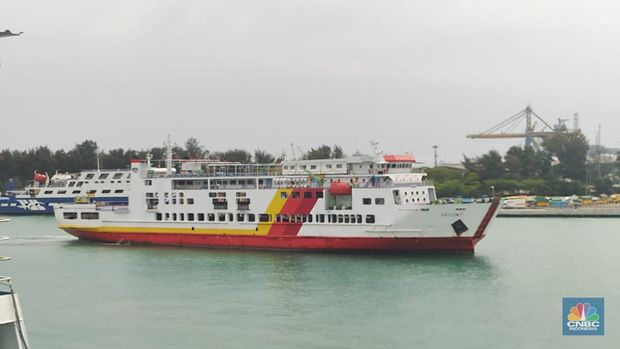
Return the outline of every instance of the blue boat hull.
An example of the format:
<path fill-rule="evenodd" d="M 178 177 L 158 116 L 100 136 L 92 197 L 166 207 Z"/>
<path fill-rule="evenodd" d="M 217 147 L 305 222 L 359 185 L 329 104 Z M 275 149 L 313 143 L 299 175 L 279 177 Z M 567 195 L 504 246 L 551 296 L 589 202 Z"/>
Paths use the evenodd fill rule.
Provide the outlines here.
<path fill-rule="evenodd" d="M 0 200 L 0 215 L 53 215 L 53 209 L 52 204 L 61 203 L 73 203 L 74 199 L 70 197 L 52 198 L 10 197 L 2 197 Z M 128 204 L 128 197 L 95 197 L 90 200 L 93 202 L 112 202 L 122 204 Z"/>

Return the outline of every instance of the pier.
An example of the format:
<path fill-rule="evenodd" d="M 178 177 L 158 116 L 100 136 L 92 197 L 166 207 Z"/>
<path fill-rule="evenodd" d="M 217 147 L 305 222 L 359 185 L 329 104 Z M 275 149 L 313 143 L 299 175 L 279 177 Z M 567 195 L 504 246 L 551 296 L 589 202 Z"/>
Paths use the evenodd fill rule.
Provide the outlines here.
<path fill-rule="evenodd" d="M 602 206 L 580 207 L 575 208 L 571 207 L 559 208 L 534 208 L 512 209 L 500 209 L 496 217 L 509 218 L 545 218 L 549 217 L 564 218 L 620 218 L 620 205 L 610 205 L 608 206 Z"/>

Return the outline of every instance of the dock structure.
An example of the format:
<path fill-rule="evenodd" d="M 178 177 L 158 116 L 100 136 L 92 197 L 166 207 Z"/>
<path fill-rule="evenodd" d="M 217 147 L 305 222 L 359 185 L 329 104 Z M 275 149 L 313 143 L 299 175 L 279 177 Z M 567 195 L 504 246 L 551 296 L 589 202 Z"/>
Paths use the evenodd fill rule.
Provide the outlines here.
<path fill-rule="evenodd" d="M 588 207 L 566 208 L 530 208 L 508 209 L 500 209 L 496 217 L 513 218 L 547 218 L 551 217 L 562 218 L 620 218 L 620 205 L 611 205 L 609 206 L 596 206 Z"/>

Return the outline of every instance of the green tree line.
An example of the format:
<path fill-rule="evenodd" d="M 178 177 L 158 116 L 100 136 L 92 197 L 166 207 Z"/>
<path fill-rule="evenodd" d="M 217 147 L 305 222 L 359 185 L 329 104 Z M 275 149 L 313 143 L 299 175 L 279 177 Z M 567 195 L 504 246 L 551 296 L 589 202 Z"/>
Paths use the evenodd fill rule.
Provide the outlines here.
<path fill-rule="evenodd" d="M 620 156 L 612 166 L 606 165 L 603 171 L 595 168 L 601 164 L 588 163 L 587 158 L 589 147 L 586 139 L 581 133 L 559 133 L 544 140 L 541 149 L 537 150 L 532 147 L 513 146 L 503 156 L 494 150 L 475 158 L 464 156 L 463 165 L 465 170 L 442 167 L 429 169 L 429 178 L 434 180 L 439 197 L 490 195 L 494 192 L 506 195 L 513 194 L 564 195 L 607 194 L 613 192 L 613 180 L 620 172 Z"/>

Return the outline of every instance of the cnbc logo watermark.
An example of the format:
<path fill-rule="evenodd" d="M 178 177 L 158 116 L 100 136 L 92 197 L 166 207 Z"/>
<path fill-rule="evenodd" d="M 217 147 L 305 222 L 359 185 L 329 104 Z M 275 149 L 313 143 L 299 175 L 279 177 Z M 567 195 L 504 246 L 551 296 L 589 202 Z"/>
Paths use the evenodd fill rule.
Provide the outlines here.
<path fill-rule="evenodd" d="M 604 298 L 563 298 L 563 335 L 604 335 Z"/>

